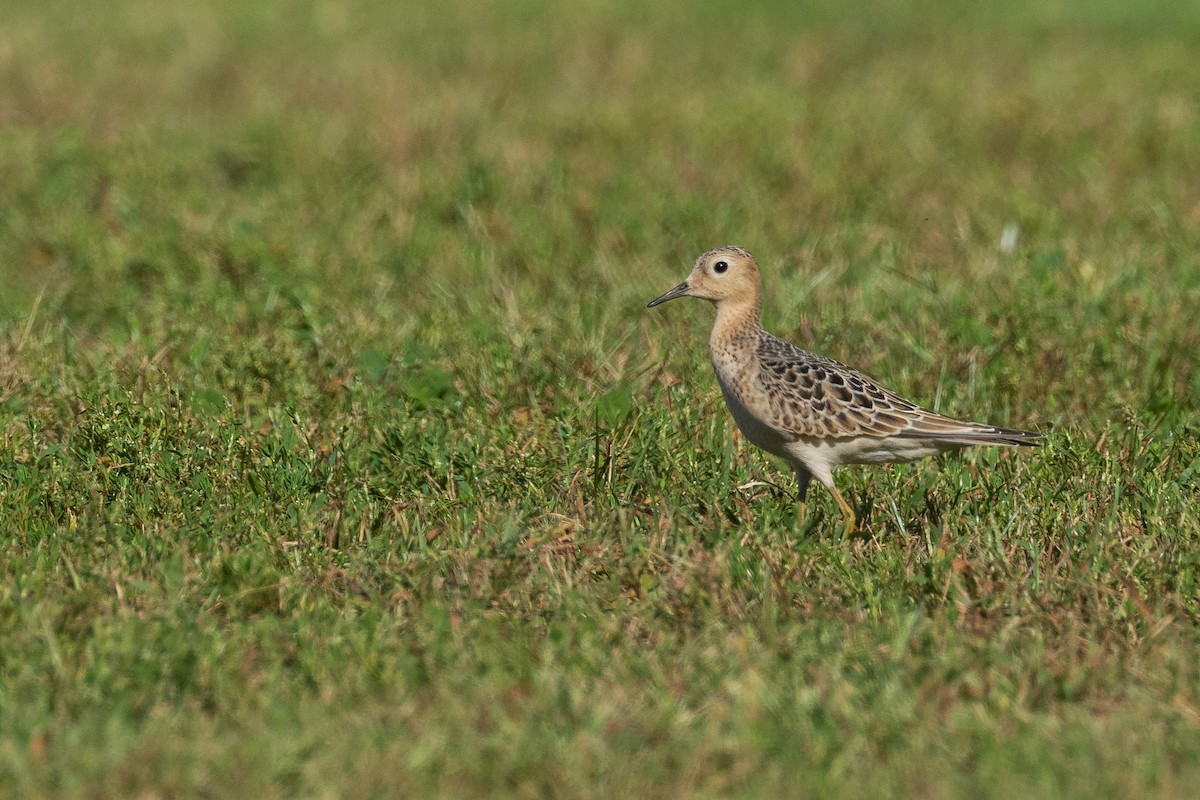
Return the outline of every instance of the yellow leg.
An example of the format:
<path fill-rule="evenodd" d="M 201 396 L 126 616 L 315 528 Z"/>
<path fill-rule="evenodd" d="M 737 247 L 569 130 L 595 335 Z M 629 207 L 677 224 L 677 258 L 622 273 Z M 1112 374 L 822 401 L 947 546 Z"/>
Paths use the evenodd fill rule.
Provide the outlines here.
<path fill-rule="evenodd" d="M 800 528 L 804 526 L 806 519 L 806 502 L 800 501 L 798 504 L 798 511 L 796 523 L 796 527 Z"/>
<path fill-rule="evenodd" d="M 845 515 L 846 522 L 845 531 L 847 535 L 853 534 L 856 528 L 856 516 L 854 510 L 838 491 L 835 486 L 829 486 L 830 491 Z"/>

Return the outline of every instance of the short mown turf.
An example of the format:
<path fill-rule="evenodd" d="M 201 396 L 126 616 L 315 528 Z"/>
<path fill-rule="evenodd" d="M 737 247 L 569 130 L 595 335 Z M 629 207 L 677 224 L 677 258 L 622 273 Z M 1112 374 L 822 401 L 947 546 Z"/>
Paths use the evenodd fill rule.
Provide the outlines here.
<path fill-rule="evenodd" d="M 392 3 L 13 0 L 0 27 L 0 796 L 25 798 L 188 797 L 1195 797 L 1200 791 L 1200 423 L 1200 14 L 1191 3 L 791 3 Z M 1039 451 L 981 451 L 899 467 L 844 469 L 838 481 L 859 511 L 864 534 L 845 538 L 830 496 L 816 488 L 800 528 L 788 470 L 738 437 L 706 360 L 711 308 L 696 300 L 646 312 L 644 303 L 682 280 L 699 251 L 728 243 L 750 248 L 764 268 L 766 326 L 792 342 L 858 367 L 904 395 L 950 415 L 1046 432 Z"/>

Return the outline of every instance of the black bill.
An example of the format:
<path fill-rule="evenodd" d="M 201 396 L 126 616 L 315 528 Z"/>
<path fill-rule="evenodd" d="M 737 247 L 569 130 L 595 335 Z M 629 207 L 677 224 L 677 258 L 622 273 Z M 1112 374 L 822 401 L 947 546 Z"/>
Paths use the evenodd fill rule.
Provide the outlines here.
<path fill-rule="evenodd" d="M 685 281 L 662 295 L 649 302 L 646 307 L 651 308 L 668 301 L 686 295 L 689 288 L 688 283 Z"/>

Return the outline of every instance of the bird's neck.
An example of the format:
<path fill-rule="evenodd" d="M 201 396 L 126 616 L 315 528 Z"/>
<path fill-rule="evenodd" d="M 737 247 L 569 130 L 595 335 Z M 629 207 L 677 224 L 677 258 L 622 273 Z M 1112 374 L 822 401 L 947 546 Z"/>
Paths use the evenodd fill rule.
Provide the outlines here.
<path fill-rule="evenodd" d="M 761 328 L 761 300 L 756 297 L 739 302 L 725 301 L 718 304 L 716 317 L 710 338 L 710 347 L 715 350 L 719 349 L 730 350 L 741 344 L 756 345 Z"/>

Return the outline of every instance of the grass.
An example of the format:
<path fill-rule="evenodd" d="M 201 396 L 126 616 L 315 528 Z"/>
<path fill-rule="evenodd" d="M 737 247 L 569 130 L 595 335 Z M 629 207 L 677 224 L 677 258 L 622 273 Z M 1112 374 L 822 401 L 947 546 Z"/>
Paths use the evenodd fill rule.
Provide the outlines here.
<path fill-rule="evenodd" d="M 1194 796 L 1200 786 L 1200 525 L 1197 515 L 1200 322 L 1200 16 L 1190 4 L 1010 3 L 758 4 L 478 4 L 184 3 L 104 0 L 90 4 L 11 2 L 0 37 L 0 776 L 4 796 L 51 797 Z M 864 536 L 842 537 L 835 504 L 815 488 L 807 527 L 797 529 L 790 476 L 735 433 L 703 354 L 711 310 L 690 300 L 646 312 L 644 303 L 681 280 L 699 251 L 727 242 L 748 246 L 764 264 L 769 329 L 859 368 L 942 412 L 1048 432 L 1048 446 L 1031 453 L 985 451 L 906 466 L 843 471 L 839 481 L 862 513 Z"/>

